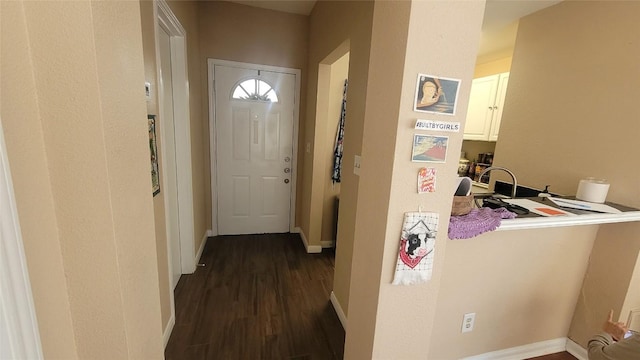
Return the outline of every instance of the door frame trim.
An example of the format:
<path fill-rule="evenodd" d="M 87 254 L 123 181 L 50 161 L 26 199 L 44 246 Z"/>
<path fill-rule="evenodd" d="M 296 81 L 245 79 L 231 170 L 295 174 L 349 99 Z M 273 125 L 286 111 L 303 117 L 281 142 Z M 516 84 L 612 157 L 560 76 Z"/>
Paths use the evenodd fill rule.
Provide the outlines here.
<path fill-rule="evenodd" d="M 159 115 L 160 135 L 162 144 L 166 144 L 166 132 L 162 130 L 163 113 L 162 100 L 164 92 L 161 82 L 159 35 L 160 27 L 164 28 L 170 34 L 171 48 L 174 106 L 174 123 L 178 201 L 178 214 L 181 272 L 183 274 L 193 273 L 196 267 L 193 213 L 193 196 L 191 146 L 191 123 L 189 107 L 189 90 L 187 62 L 187 33 L 165 0 L 156 0 L 153 7 L 156 66 L 157 96 L 157 110 Z M 163 333 L 164 347 L 166 347 L 175 323 L 175 306 L 172 255 L 170 237 L 166 237 L 170 308 L 171 314 Z M 166 170 L 166 147 L 161 145 L 160 150 L 162 168 Z M 168 214 L 165 210 L 165 234 L 169 235 L 169 227 Z M 162 183 L 167 184 L 167 176 L 166 171 L 162 171 Z M 162 191 L 164 204 L 168 204 L 167 191 Z"/>
<path fill-rule="evenodd" d="M 0 353 L 15 358 L 43 359 L 42 347 L 31 288 L 15 198 L 9 163 L 6 150 L 2 126 L 0 120 L 0 228 L 1 232 L 0 253 L 0 311 L 8 316 L 0 321 L 0 343 L 7 345 Z"/>
<path fill-rule="evenodd" d="M 217 209 L 218 200 L 217 193 L 217 183 L 214 175 L 217 171 L 215 140 L 215 115 L 214 66 L 217 65 L 248 69 L 277 72 L 294 75 L 295 77 L 293 126 L 291 183 L 289 231 L 295 232 L 296 197 L 297 191 L 298 132 L 299 130 L 300 106 L 301 70 L 297 69 L 232 61 L 219 59 L 207 58 L 208 80 L 209 140 L 211 191 L 211 211 L 213 234 L 218 236 Z"/>

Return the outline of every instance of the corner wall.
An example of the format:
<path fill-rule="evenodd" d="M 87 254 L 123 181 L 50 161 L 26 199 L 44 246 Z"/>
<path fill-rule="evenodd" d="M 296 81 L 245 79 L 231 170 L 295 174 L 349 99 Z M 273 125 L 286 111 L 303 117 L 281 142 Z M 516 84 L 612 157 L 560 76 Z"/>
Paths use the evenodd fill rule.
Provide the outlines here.
<path fill-rule="evenodd" d="M 333 292 L 346 315 L 349 310 L 349 294 L 355 225 L 355 217 L 358 192 L 358 177 L 352 173 L 354 154 L 361 154 L 366 89 L 367 85 L 370 41 L 373 10 L 373 3 L 368 1 L 326 1 L 322 0 L 317 2 L 309 18 L 309 55 L 307 97 L 307 111 L 303 126 L 305 133 L 301 134 L 302 144 L 309 144 L 310 152 L 304 154 L 303 182 L 299 185 L 302 191 L 302 214 L 299 222 L 305 234 L 319 245 L 321 223 L 323 182 L 319 181 L 312 185 L 312 178 L 322 178 L 325 169 L 314 164 L 314 157 L 324 157 L 324 153 L 316 152 L 316 114 L 318 91 L 318 79 L 319 63 L 348 40 L 350 44 L 348 110 L 346 114 L 340 208 L 338 227 L 338 246 L 336 251 Z M 312 220 L 316 224 L 311 228 Z"/>
<path fill-rule="evenodd" d="M 440 288 L 444 257 L 447 250 L 447 230 L 453 191 L 456 182 L 458 157 L 462 142 L 463 133 L 446 133 L 449 138 L 447 162 L 442 164 L 418 164 L 410 161 L 414 133 L 441 134 L 414 130 L 416 118 L 464 122 L 484 9 L 484 1 L 454 2 L 413 1 L 409 3 L 387 2 L 375 3 L 361 171 L 355 238 L 351 293 L 349 326 L 358 330 L 347 333 L 346 356 L 363 353 L 372 341 L 372 359 L 400 359 L 427 358 L 429 350 L 434 344 L 430 336 L 438 330 L 434 322 L 438 292 Z M 404 212 L 417 211 L 421 205 L 424 211 L 440 214 L 432 277 L 428 283 L 411 286 L 391 286 L 396 266 Z M 461 79 L 455 115 L 416 113 L 413 109 L 416 92 L 416 82 L 419 73 Z M 428 194 L 417 194 L 416 179 L 419 168 L 426 165 L 437 169 L 437 192 Z"/>
<path fill-rule="evenodd" d="M 171 314 L 171 308 L 170 293 L 174 290 L 170 288 L 169 279 L 168 249 L 167 245 L 165 212 L 164 197 L 160 194 L 153 197 L 154 217 L 156 240 L 158 270 L 159 292 L 162 320 L 162 329 L 164 330 L 170 320 Z M 158 115 L 158 97 L 159 83 L 157 79 L 155 35 L 155 21 L 153 9 L 154 5 L 153 1 L 140 1 L 140 6 L 145 74 L 145 80 L 151 84 L 151 99 L 147 101 L 147 114 Z M 158 158 L 159 174 L 163 174 L 162 161 L 162 145 L 161 126 L 156 126 L 156 132 L 158 152 Z M 162 120 L 156 117 L 158 125 Z M 161 183 L 161 191 L 163 191 L 164 184 Z"/>
<path fill-rule="evenodd" d="M 23 237 L 45 358 L 65 358 L 120 359 L 159 358 L 163 357 L 157 266 L 149 165 L 148 132 L 143 89 L 143 60 L 139 4 L 135 2 L 24 2 L 2 3 L 2 117 Z M 7 41 L 3 34 L 15 35 L 21 42 Z M 35 204 L 34 195 L 44 196 Z M 5 9 L 9 9 L 10 18 L 5 18 Z"/>

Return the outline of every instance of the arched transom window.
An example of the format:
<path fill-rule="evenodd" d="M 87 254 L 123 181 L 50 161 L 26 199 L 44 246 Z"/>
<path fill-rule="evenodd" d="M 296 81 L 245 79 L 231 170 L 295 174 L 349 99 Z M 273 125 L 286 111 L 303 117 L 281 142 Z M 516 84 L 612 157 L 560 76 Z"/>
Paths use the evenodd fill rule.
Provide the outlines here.
<path fill-rule="evenodd" d="M 262 80 L 254 78 L 242 81 L 235 87 L 232 93 L 232 99 L 259 101 L 274 102 L 278 102 L 278 98 L 276 93 L 272 86 Z"/>

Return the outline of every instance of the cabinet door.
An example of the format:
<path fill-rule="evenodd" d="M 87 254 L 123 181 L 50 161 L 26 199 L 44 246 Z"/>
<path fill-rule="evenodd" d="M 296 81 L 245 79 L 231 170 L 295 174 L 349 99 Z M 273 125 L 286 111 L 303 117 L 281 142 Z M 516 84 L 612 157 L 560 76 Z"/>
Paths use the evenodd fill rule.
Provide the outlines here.
<path fill-rule="evenodd" d="M 509 76 L 509 73 L 504 73 L 499 75 L 499 81 L 495 103 L 493 115 L 493 119 L 491 123 L 491 128 L 489 136 L 489 141 L 497 141 L 501 122 L 503 111 Z"/>
<path fill-rule="evenodd" d="M 473 80 L 471 88 L 469 104 L 463 138 L 466 140 L 488 140 L 491 127 L 491 122 L 497 87 L 498 85 L 499 75 L 494 75 Z"/>

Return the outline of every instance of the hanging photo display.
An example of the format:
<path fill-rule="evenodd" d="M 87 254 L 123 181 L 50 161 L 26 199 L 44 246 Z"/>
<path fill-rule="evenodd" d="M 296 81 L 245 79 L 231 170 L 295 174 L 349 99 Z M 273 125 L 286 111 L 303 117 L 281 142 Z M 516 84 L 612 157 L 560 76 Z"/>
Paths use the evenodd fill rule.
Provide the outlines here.
<path fill-rule="evenodd" d="M 446 160 L 446 155 L 448 146 L 449 136 L 422 135 L 416 134 L 414 136 L 412 150 L 412 156 L 411 160 L 414 162 L 427 162 L 444 163 Z"/>
<path fill-rule="evenodd" d="M 426 120 L 418 119 L 416 122 L 415 129 L 420 130 L 440 131 L 445 132 L 459 132 L 461 128 L 460 122 L 437 121 L 433 120 Z"/>
<path fill-rule="evenodd" d="M 423 194 L 421 193 L 426 193 L 435 192 L 436 188 L 436 168 L 429 168 L 423 167 L 419 169 L 418 176 L 418 193 Z"/>
<path fill-rule="evenodd" d="M 461 80 L 457 79 L 438 77 L 431 75 L 419 74 L 417 79 L 416 94 L 414 104 L 414 111 L 431 113 L 435 113 L 451 115 L 455 114 L 457 98 Z"/>
<path fill-rule="evenodd" d="M 414 212 L 406 212 L 404 216 L 396 269 L 393 282 L 394 285 L 410 285 L 423 283 L 431 280 L 434 258 L 434 251 L 438 222 L 438 213 Z"/>

